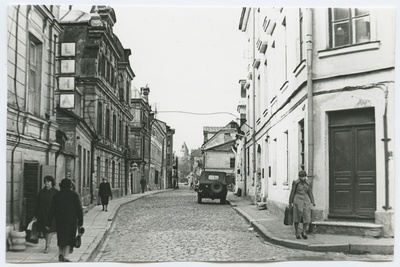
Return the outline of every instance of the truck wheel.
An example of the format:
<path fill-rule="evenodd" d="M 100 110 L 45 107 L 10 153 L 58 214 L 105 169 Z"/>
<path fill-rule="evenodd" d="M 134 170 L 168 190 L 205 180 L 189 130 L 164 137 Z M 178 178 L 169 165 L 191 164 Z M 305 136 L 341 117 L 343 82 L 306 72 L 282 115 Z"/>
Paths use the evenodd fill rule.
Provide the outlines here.
<path fill-rule="evenodd" d="M 200 204 L 202 203 L 202 198 L 200 194 L 198 194 L 197 202 Z"/>

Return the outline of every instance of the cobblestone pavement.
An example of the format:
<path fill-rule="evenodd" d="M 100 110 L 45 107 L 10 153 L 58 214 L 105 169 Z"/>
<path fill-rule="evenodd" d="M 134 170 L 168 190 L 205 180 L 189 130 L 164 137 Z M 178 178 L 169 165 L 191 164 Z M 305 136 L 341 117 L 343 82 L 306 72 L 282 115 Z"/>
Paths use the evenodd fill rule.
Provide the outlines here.
<path fill-rule="evenodd" d="M 234 262 L 299 261 L 303 260 L 312 261 L 316 260 L 321 261 L 334 260 L 349 261 L 385 261 L 388 257 L 377 255 L 348 255 L 341 253 L 332 253 L 316 252 L 292 249 L 271 244 L 265 241 L 252 230 L 247 222 L 243 219 L 228 205 L 221 205 L 218 200 L 204 199 L 202 204 L 197 204 L 197 194 L 185 186 L 177 190 L 145 197 L 122 206 L 118 212 L 109 236 L 94 261 L 107 262 L 153 262 L 166 261 L 170 262 L 191 261 L 202 262 L 229 261 Z"/>

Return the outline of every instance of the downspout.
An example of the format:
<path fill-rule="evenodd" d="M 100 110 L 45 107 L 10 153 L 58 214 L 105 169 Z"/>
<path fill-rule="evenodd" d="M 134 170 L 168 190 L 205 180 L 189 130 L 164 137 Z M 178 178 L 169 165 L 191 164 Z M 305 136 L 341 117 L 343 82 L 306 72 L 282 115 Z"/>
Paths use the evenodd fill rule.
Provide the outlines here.
<path fill-rule="evenodd" d="M 247 140 L 246 136 L 244 136 L 243 147 L 245 149 L 241 149 L 245 152 L 243 154 L 245 155 L 243 156 L 244 162 L 244 177 L 243 196 L 246 197 L 247 195 L 247 167 L 246 148 L 246 144 Z"/>
<path fill-rule="evenodd" d="M 19 144 L 21 139 L 19 129 L 19 124 L 20 110 L 18 102 L 17 88 L 17 73 L 18 65 L 17 67 L 18 59 L 17 61 L 18 51 L 18 39 L 19 19 L 19 15 L 20 5 L 17 6 L 16 16 L 16 20 L 15 43 L 15 59 L 14 76 L 13 80 L 15 100 L 16 105 L 17 109 L 16 128 L 17 134 L 17 141 L 12 150 L 11 155 L 11 168 L 10 175 L 11 173 L 10 181 L 11 179 L 10 192 L 10 222 L 14 230 L 14 155 L 15 151 Z M 28 6 L 27 9 L 27 18 L 30 10 L 30 6 Z"/>
<path fill-rule="evenodd" d="M 53 24 L 50 20 L 47 24 L 49 28 L 49 34 L 48 41 L 49 39 L 48 52 L 48 62 L 49 60 L 48 67 L 48 95 L 49 93 L 48 102 L 48 116 L 46 116 L 47 122 L 48 123 L 47 128 L 46 138 L 48 143 L 48 147 L 46 150 L 46 165 L 50 165 L 50 152 L 51 148 L 50 139 L 50 128 L 52 123 L 51 120 L 51 115 L 52 108 L 51 104 L 53 97 L 52 99 L 52 94 L 53 90 L 52 85 L 54 85 L 54 81 L 52 79 L 54 76 L 52 72 L 52 66 L 51 62 L 53 62 L 52 55 L 52 48 L 51 50 L 52 44 Z"/>
<path fill-rule="evenodd" d="M 312 61 L 313 57 L 313 52 L 312 37 L 313 39 L 312 30 L 312 24 L 313 26 L 312 17 L 312 8 L 306 8 L 307 23 L 306 26 L 306 46 L 307 52 L 306 56 L 307 72 L 307 97 L 308 103 L 307 108 L 308 130 L 308 168 L 307 172 L 312 184 L 314 177 L 314 124 L 313 111 L 314 113 L 313 104 L 313 79 L 312 81 L 313 75 L 312 71 L 313 63 Z"/>
<path fill-rule="evenodd" d="M 387 115 L 388 95 L 388 90 L 386 84 L 381 84 L 385 87 L 377 86 L 384 91 L 385 100 L 385 104 L 383 118 L 383 132 L 384 136 L 382 140 L 384 143 L 384 147 L 385 167 L 385 206 L 382 208 L 386 211 L 391 210 L 389 198 L 389 159 L 390 161 L 389 157 L 388 142 L 392 139 L 388 138 L 387 121 Z"/>
<path fill-rule="evenodd" d="M 253 125 L 252 133 L 253 158 L 252 156 L 253 163 L 253 178 L 254 194 L 255 198 L 254 202 L 257 203 L 257 189 L 256 168 L 256 142 L 255 138 L 256 132 L 255 134 L 256 129 L 255 124 L 255 114 L 256 116 L 255 107 L 255 76 L 255 63 L 254 65 L 255 57 L 255 10 L 256 10 L 253 6 L 253 44 L 252 49 L 253 53 L 252 72 L 252 107 L 253 105 L 252 112 L 252 127 Z"/>

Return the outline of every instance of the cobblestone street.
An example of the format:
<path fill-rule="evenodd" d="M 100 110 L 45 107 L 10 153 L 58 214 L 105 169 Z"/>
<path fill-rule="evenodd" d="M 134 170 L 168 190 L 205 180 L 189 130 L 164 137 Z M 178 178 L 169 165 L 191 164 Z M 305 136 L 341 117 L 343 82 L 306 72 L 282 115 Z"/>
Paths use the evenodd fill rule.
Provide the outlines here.
<path fill-rule="evenodd" d="M 355 260 L 386 260 L 386 256 L 374 255 L 348 255 L 341 253 L 325 253 L 291 249 L 274 245 L 264 241 L 261 237 L 250 228 L 248 223 L 242 218 L 228 205 L 221 205 L 218 200 L 204 199 L 202 204 L 197 203 L 196 193 L 184 186 L 177 190 L 148 196 L 122 206 L 117 215 L 110 234 L 95 260 L 102 262 L 133 262 L 180 261 L 225 261 L 244 262 L 306 260 L 310 261 L 317 260 L 323 261 L 339 260 L 344 261 Z"/>

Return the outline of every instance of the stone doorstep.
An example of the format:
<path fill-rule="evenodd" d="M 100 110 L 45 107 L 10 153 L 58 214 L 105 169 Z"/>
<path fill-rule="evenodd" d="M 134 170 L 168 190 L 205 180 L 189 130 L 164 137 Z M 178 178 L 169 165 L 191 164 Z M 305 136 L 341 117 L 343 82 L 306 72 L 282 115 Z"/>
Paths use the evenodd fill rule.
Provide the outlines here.
<path fill-rule="evenodd" d="M 313 232 L 321 234 L 330 234 L 349 235 L 360 236 L 381 237 L 382 235 L 383 225 L 371 223 L 359 222 L 354 222 L 332 221 L 315 221 L 311 224 L 313 224 Z"/>
<path fill-rule="evenodd" d="M 265 202 L 257 202 L 256 205 L 259 211 L 260 210 L 266 210 L 267 208 L 267 203 Z"/>

